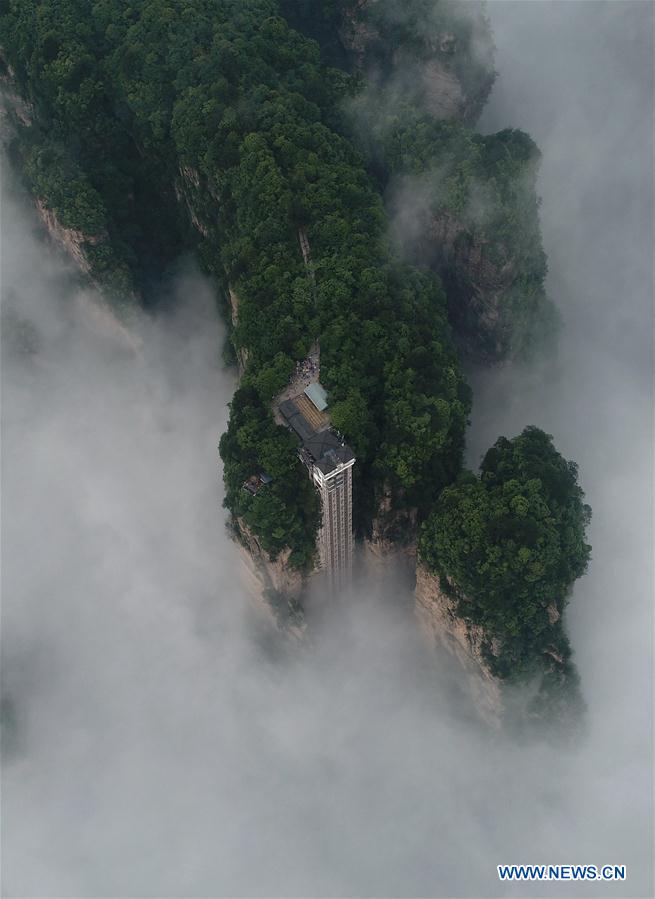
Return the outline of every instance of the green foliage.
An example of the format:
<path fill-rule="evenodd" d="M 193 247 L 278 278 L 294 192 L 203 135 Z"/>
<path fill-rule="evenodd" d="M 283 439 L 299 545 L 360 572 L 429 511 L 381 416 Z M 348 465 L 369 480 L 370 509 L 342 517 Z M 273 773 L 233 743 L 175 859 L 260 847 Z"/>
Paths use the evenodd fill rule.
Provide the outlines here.
<path fill-rule="evenodd" d="M 69 221 L 106 228 L 110 241 L 90 248 L 94 267 L 109 274 L 108 247 L 116 254 L 115 271 L 132 272 L 167 248 L 159 234 L 180 235 L 166 200 L 177 191 L 203 235 L 199 253 L 207 269 L 238 298 L 238 317 L 230 336 L 235 350 L 247 350 L 248 372 L 243 383 L 258 401 L 235 399 L 231 418 L 249 415 L 248 425 L 231 423 L 222 445 L 229 509 L 245 518 L 271 551 L 280 550 L 284 540 L 306 560 L 311 522 L 304 477 L 295 460 L 291 435 L 274 430 L 266 404 L 285 384 L 294 363 L 321 337 L 321 376 L 330 393 L 335 419 L 357 453 L 358 509 L 371 509 L 384 483 L 406 504 L 410 497 L 425 514 L 438 491 L 459 469 L 470 398 L 459 371 L 446 320 L 444 296 L 436 277 L 396 263 L 386 242 L 387 223 L 381 199 L 353 145 L 330 127 L 345 88 L 345 76 L 322 66 L 317 45 L 290 28 L 273 0 L 146 0 L 141 3 L 105 0 L 94 5 L 91 17 L 83 0 L 11 1 L 0 18 L 0 37 L 25 89 L 36 102 L 39 120 L 51 130 L 29 168 L 35 186 Z M 279 469 L 286 452 L 292 468 L 276 472 L 275 488 L 251 500 L 239 487 L 255 466 Z M 298 228 L 304 227 L 311 246 L 313 278 L 308 277 L 298 243 Z M 75 160 L 69 176 L 57 159 Z"/>
<path fill-rule="evenodd" d="M 296 626 L 302 626 L 304 619 L 304 610 L 302 605 L 296 600 L 272 588 L 268 588 L 265 592 L 265 596 L 274 613 L 278 623 L 281 627 Z"/>
<path fill-rule="evenodd" d="M 315 536 L 319 517 L 318 496 L 296 454 L 296 442 L 290 431 L 274 422 L 269 409 L 262 401 L 258 390 L 251 386 L 242 386 L 237 390 L 231 404 L 231 413 L 228 429 L 221 439 L 220 451 L 224 461 L 224 476 L 226 488 L 225 505 L 258 536 L 263 547 L 274 559 L 286 545 L 292 549 L 291 563 L 300 568 L 310 567 L 315 549 Z M 253 496 L 243 489 L 243 483 L 251 475 L 263 471 L 272 477 L 272 482 Z"/>
<path fill-rule="evenodd" d="M 391 102 L 384 92 L 371 89 L 354 102 L 360 144 L 380 182 L 394 185 L 393 195 L 401 208 L 411 204 L 414 227 L 428 235 L 435 225 L 443 234 L 436 246 L 424 241 L 425 250 L 417 252 L 413 235 L 404 249 L 410 259 L 431 264 L 441 273 L 447 288 L 451 322 L 473 352 L 485 358 L 527 357 L 553 337 L 558 328 L 558 316 L 544 289 L 547 266 L 542 244 L 535 183 L 541 154 L 529 135 L 512 128 L 490 135 L 478 135 L 461 122 L 437 120 L 407 103 Z M 497 305 L 498 315 L 492 325 L 483 312 L 491 303 Z M 486 296 L 483 304 L 477 299 L 480 293 Z"/>
<path fill-rule="evenodd" d="M 294 363 L 292 359 L 283 353 L 278 353 L 271 362 L 262 367 L 253 377 L 253 381 L 263 402 L 269 402 L 282 390 L 289 380 L 294 368 Z"/>
<path fill-rule="evenodd" d="M 90 234 L 106 231 L 109 246 L 88 255 L 94 276 L 110 285 L 110 295 L 145 287 L 150 269 L 163 267 L 189 243 L 189 233 L 178 211 L 173 188 L 170 160 L 146 153 L 136 132 L 135 122 L 115 75 L 112 56 L 129 31 L 137 6 L 117 0 L 99 0 L 90 8 L 86 0 L 19 0 L 8 0 L 0 9 L 0 40 L 4 54 L 15 71 L 18 85 L 34 105 L 36 125 L 19 133 L 26 173 L 32 188 L 64 225 Z"/>
<path fill-rule="evenodd" d="M 555 451 L 550 435 L 530 426 L 512 440 L 501 437 L 484 457 L 479 479 L 467 473 L 456 485 L 443 490 L 434 512 L 423 526 L 420 542 L 420 555 L 425 564 L 456 592 L 459 614 L 472 623 L 481 625 L 488 636 L 487 660 L 493 672 L 502 678 L 530 668 L 550 652 L 566 661 L 570 652 L 560 622 L 572 582 L 586 571 L 591 549 L 585 542 L 585 531 L 592 513 L 577 482 L 577 467 Z"/>
<path fill-rule="evenodd" d="M 420 109 L 429 108 L 431 104 L 430 77 L 433 71 L 454 75 L 463 89 L 459 104 L 459 115 L 473 122 L 481 111 L 491 89 L 495 76 L 493 65 L 494 47 L 490 29 L 481 4 L 469 3 L 466 13 L 462 13 L 461 4 L 450 0 L 378 0 L 374 3 L 361 4 L 353 0 L 339 0 L 344 21 L 342 28 L 353 32 L 355 46 L 361 48 L 363 68 L 374 72 L 378 84 L 394 94 L 400 94 Z"/>
<path fill-rule="evenodd" d="M 94 236 L 103 232 L 106 227 L 106 213 L 101 199 L 98 193 L 90 184 L 84 173 L 65 152 L 61 147 L 41 143 L 31 148 L 25 159 L 24 172 L 35 194 L 50 209 L 55 213 L 59 222 L 64 228 L 79 230 L 90 236 Z"/>
<path fill-rule="evenodd" d="M 457 598 L 459 615 L 486 630 L 485 653 L 492 671 L 503 678 L 540 668 L 543 675 L 534 713 L 559 705 L 562 683 L 577 684 L 561 619 L 571 582 L 585 570 L 590 551 L 583 538 L 590 514 L 577 483 L 577 470 L 557 453 L 547 435 L 531 427 L 512 442 L 501 438 L 486 455 L 479 478 L 461 472 L 465 427 L 472 400 L 453 349 L 445 291 L 435 273 L 398 261 L 387 239 L 388 223 L 379 187 L 418 179 L 431 217 L 454 224 L 455 240 L 438 265 L 449 291 L 450 319 L 497 355 L 529 351 L 539 335 L 555 329 L 556 320 L 543 288 L 547 265 L 541 244 L 535 183 L 539 152 L 528 136 L 512 129 L 481 137 L 460 122 L 444 122 L 427 115 L 421 69 L 429 60 L 456 74 L 468 97 L 461 113 L 472 120 L 491 86 L 491 64 L 469 52 L 481 36 L 490 50 L 485 21 L 462 15 L 446 0 L 382 0 L 361 7 L 352 0 L 322 0 L 313 24 L 297 0 L 97 0 L 5 0 L 0 6 L 0 42 L 22 90 L 35 106 L 36 126 L 19 132 L 26 179 L 63 226 L 83 232 L 91 269 L 118 297 L 146 284 L 149 269 L 161 268 L 191 243 L 188 217 L 196 231 L 199 258 L 233 305 L 229 354 L 248 361 L 221 442 L 227 508 L 273 558 L 288 548 L 290 565 L 308 570 L 314 561 L 319 499 L 296 455 L 296 438 L 272 418 L 270 401 L 286 384 L 295 364 L 320 337 L 322 381 L 329 392 L 332 421 L 355 449 L 356 527 L 367 530 L 381 494 L 392 499 L 385 526 L 393 539 L 403 540 L 422 519 L 420 556 Z M 380 79 L 355 106 L 360 122 L 359 149 L 344 134 L 342 103 L 362 82 L 323 65 L 318 45 L 290 27 L 279 11 L 322 40 L 326 58 L 342 61 L 337 35 L 347 16 L 372 29 L 365 62 L 374 62 Z M 456 301 L 474 292 L 468 268 L 473 246 L 487 268 L 513 272 L 502 293 L 497 334 L 485 334 L 475 309 Z M 254 496 L 242 488 L 247 478 L 264 471 L 273 479 Z M 402 103 L 392 102 L 399 65 L 410 73 Z M 296 621 L 300 610 L 271 594 L 278 615 Z M 302 227 L 312 248 L 309 273 L 300 251 L 298 233 Z"/>
<path fill-rule="evenodd" d="M 26 172 L 35 190 L 68 226 L 108 236 L 86 247 L 95 270 L 106 274 L 117 290 L 142 280 L 147 269 L 189 243 L 178 209 L 187 210 L 200 236 L 198 251 L 205 267 L 225 289 L 229 285 L 239 306 L 229 340 L 248 362 L 221 444 L 227 505 L 273 556 L 289 546 L 293 565 L 310 565 L 318 519 L 317 496 L 295 454 L 295 437 L 273 421 L 269 404 L 315 339 L 320 338 L 322 380 L 329 392 L 333 419 L 357 452 L 356 481 L 360 530 L 368 527 L 376 496 L 389 491 L 393 508 L 415 508 L 425 518 L 442 489 L 454 481 L 461 467 L 464 433 L 471 400 L 453 347 L 442 285 L 434 273 L 398 262 L 387 242 L 388 223 L 379 191 L 354 144 L 335 130 L 343 95 L 353 87 L 345 74 L 323 66 L 318 46 L 290 27 L 272 0 L 98 0 L 91 8 L 82 0 L 10 0 L 0 8 L 0 39 L 24 92 L 34 101 L 39 126 L 30 139 Z M 460 126 L 440 123 L 409 108 L 402 116 L 382 112 L 366 149 L 374 174 L 384 179 L 403 172 L 444 171 L 434 182 L 434 201 L 486 235 L 494 233 L 499 260 L 506 245 L 528 260 L 536 298 L 544 271 L 532 188 L 522 189 L 522 173 L 533 170 L 537 151 L 527 136 L 508 131 L 486 139 Z M 537 578 L 541 556 L 505 562 L 508 579 L 529 571 Z M 427 48 L 419 17 L 407 15 L 400 22 L 401 33 Z M 254 497 L 241 488 L 247 476 L 265 470 L 274 480 Z M 374 11 L 383 41 L 394 41 L 386 0 Z M 537 524 L 539 490 L 523 485 L 505 499 L 532 503 Z M 473 191 L 481 190 L 491 214 L 481 220 L 470 204 Z M 298 244 L 298 228 L 305 229 L 311 249 L 311 278 Z M 340 2 L 325 5 L 325 15 L 333 24 L 344 11 Z M 543 565 L 558 554 L 556 543 L 545 541 Z"/>

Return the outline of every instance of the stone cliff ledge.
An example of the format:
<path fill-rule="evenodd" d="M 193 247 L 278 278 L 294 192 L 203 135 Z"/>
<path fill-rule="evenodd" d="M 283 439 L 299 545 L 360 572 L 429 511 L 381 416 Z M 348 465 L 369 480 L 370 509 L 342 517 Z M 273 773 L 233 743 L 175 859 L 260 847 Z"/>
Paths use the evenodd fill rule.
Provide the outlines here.
<path fill-rule="evenodd" d="M 263 549 L 256 537 L 250 530 L 242 519 L 238 518 L 235 524 L 235 533 L 244 570 L 243 581 L 251 597 L 259 608 L 269 616 L 280 630 L 299 640 L 304 637 L 306 629 L 303 608 L 300 600 L 308 578 L 287 563 L 292 550 L 287 548 L 274 559 Z"/>
<path fill-rule="evenodd" d="M 469 624 L 455 613 L 455 600 L 444 592 L 438 576 L 431 574 L 419 561 L 416 573 L 415 612 L 425 636 L 435 649 L 445 649 L 455 657 L 465 672 L 468 689 L 477 709 L 484 720 L 495 728 L 500 727 L 504 710 L 501 681 L 491 674 L 483 658 L 481 648 L 485 636 L 482 627 Z"/>

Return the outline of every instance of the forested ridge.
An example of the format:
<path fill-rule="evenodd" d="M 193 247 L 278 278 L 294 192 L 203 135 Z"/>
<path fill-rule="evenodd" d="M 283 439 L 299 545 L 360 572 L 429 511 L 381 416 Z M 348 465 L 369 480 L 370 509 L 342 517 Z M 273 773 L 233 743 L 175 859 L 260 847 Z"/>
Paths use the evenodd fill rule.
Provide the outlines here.
<path fill-rule="evenodd" d="M 361 530 L 374 509 L 376 487 L 387 480 L 400 500 L 425 510 L 459 469 L 470 399 L 450 338 L 443 293 L 435 275 L 401 264 L 390 251 L 384 206 L 363 161 L 349 141 L 330 127 L 348 83 L 345 74 L 323 67 L 317 46 L 287 26 L 273 1 L 98 3 L 91 18 L 79 0 L 60 2 L 9 4 L 2 18 L 2 41 L 19 83 L 34 102 L 41 127 L 36 146 L 28 149 L 27 175 L 35 158 L 53 162 L 47 173 L 53 183 L 71 185 L 70 170 L 89 182 L 89 207 L 78 220 L 68 192 L 55 211 L 76 228 L 91 222 L 119 236 L 108 244 L 118 258 L 116 276 L 137 278 L 140 267 L 134 251 L 150 234 L 144 215 L 171 217 L 168 200 L 175 189 L 182 190 L 204 233 L 198 250 L 207 270 L 239 297 L 239 318 L 231 338 L 236 349 L 247 348 L 249 363 L 232 405 L 231 425 L 222 441 L 228 506 L 255 530 L 272 553 L 289 544 L 299 565 L 310 560 L 317 518 L 309 485 L 303 488 L 298 463 L 289 461 L 289 434 L 274 425 L 267 404 L 286 381 L 294 360 L 304 357 L 313 338 L 321 337 L 321 379 L 330 393 L 332 422 L 346 434 L 357 455 L 357 506 Z M 254 500 L 240 491 L 241 482 L 256 466 L 274 477 L 272 489 Z M 307 276 L 298 244 L 297 229 L 304 226 L 311 246 L 315 286 Z M 153 191 L 142 199 L 147 209 L 139 209 L 135 190 L 146 159 Z M 136 218 L 125 229 L 130 207 Z"/>
<path fill-rule="evenodd" d="M 482 460 L 479 477 L 464 471 L 455 484 L 443 490 L 433 511 L 423 525 L 419 543 L 420 556 L 425 565 L 440 578 L 441 586 L 455 598 L 459 617 L 484 629 L 483 655 L 491 672 L 499 678 L 530 676 L 544 669 L 547 676 L 540 699 L 544 700 L 552 681 L 560 684 L 577 677 L 570 660 L 571 650 L 562 621 L 572 583 L 586 571 L 592 548 L 585 543 L 585 531 L 592 513 L 577 482 L 577 465 L 564 459 L 555 449 L 551 437 L 536 427 L 529 427 L 512 441 L 501 436 Z"/>
<path fill-rule="evenodd" d="M 349 56 L 337 40 L 338 24 L 354 4 L 341 0 L 323 4 L 317 43 L 290 25 L 300 18 L 298 4 L 270 0 L 74 0 L 0 0 L 0 43 L 19 89 L 34 107 L 34 125 L 18 127 L 11 150 L 33 191 L 65 227 L 83 232 L 92 273 L 116 300 L 135 294 L 148 298 L 149 271 L 169 265 L 182 250 L 193 249 L 216 284 L 229 327 L 230 350 L 246 362 L 221 444 L 228 509 L 249 527 L 272 557 L 289 546 L 291 566 L 311 568 L 318 520 L 317 496 L 295 456 L 295 438 L 273 420 L 269 403 L 316 339 L 320 340 L 322 382 L 329 392 L 331 419 L 355 450 L 355 529 L 360 536 L 368 534 L 383 492 L 391 496 L 392 516 L 412 510 L 412 521 L 425 522 L 420 552 L 436 570 L 446 572 L 462 591 L 473 588 L 455 561 L 460 521 L 445 514 L 461 491 L 487 491 L 488 479 L 452 488 L 460 475 L 471 394 L 461 372 L 441 279 L 419 259 L 402 257 L 392 243 L 384 193 L 394 179 L 416 175 L 429 178 L 432 208 L 459 217 L 463 241 L 485 238 L 501 267 L 510 258 L 520 271 L 501 319 L 507 346 L 530 350 L 542 330 L 552 329 L 542 288 L 547 264 L 541 247 L 534 182 L 522 176 L 537 165 L 538 151 L 528 136 L 514 130 L 483 138 L 462 121 L 441 122 L 424 110 L 419 93 L 401 104 L 385 102 L 393 85 L 394 31 L 378 19 L 375 50 L 386 74 L 369 85 L 361 71 L 333 67 Z M 416 29 L 427 0 L 408 3 L 401 31 L 426 48 L 425 35 Z M 244 479 L 259 470 L 273 477 L 269 487 L 254 497 L 241 489 Z M 353 114 L 372 98 L 381 110 L 375 121 L 362 112 L 365 132 L 352 126 Z M 451 534 L 454 556 L 435 555 L 429 534 Z M 311 278 L 297 242 L 302 227 L 311 246 Z M 474 66 L 468 74 L 485 97 L 488 83 Z M 477 217 L 470 198 L 484 190 L 484 218 Z M 580 544 L 587 519 L 582 515 L 570 523 Z M 228 314 L 229 290 L 239 308 L 233 325 Z M 582 561 L 568 572 L 566 590 L 583 569 Z M 375 9 L 378 17 L 392 9 L 385 1 Z M 556 603 L 566 579 L 560 571 Z M 499 560 L 492 552 L 487 564 L 493 569 Z M 575 478 L 567 487 L 577 497 Z"/>
<path fill-rule="evenodd" d="M 548 264 L 542 245 L 538 214 L 539 202 L 535 189 L 540 153 L 531 137 L 518 129 L 506 129 L 491 135 L 479 135 L 461 122 L 438 120 L 405 103 L 389 106 L 382 91 L 354 104 L 355 115 L 367 125 L 358 127 L 359 142 L 383 188 L 388 189 L 400 209 L 407 205 L 415 221 L 407 239 L 400 233 L 406 256 L 414 263 L 430 265 L 443 276 L 447 290 L 450 322 L 471 354 L 496 362 L 509 358 L 529 358 L 537 351 L 551 349 L 559 327 L 558 313 L 544 290 Z M 479 306 L 470 299 L 477 291 L 494 310 L 493 323 L 487 322 Z M 387 111 L 373 116 L 371 106 Z M 485 293 L 498 302 L 489 303 Z"/>

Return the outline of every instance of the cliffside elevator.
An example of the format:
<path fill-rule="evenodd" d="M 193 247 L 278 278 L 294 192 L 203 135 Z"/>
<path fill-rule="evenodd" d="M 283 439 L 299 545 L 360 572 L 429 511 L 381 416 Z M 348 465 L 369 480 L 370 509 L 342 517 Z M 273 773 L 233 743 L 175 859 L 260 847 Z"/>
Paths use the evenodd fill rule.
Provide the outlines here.
<path fill-rule="evenodd" d="M 353 451 L 330 425 L 326 393 L 318 381 L 318 362 L 305 361 L 299 364 L 300 380 L 296 377 L 274 406 L 276 416 L 296 433 L 300 440 L 298 454 L 319 493 L 321 504 L 321 524 L 318 536 L 318 545 L 320 566 L 326 573 L 331 592 L 338 593 L 349 584 L 352 576 L 353 550 L 352 515 L 352 470 L 356 460 Z M 304 379 L 309 381 L 303 389 Z"/>

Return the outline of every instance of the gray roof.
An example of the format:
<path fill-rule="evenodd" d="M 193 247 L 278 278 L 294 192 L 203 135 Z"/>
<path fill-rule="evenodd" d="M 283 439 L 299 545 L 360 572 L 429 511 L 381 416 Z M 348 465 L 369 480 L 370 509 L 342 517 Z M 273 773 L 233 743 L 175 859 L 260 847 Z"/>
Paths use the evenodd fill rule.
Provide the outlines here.
<path fill-rule="evenodd" d="M 304 446 L 314 460 L 316 467 L 325 474 L 327 474 L 337 468 L 339 464 L 347 463 L 355 458 L 354 454 L 351 449 L 330 431 L 315 433 L 311 439 L 304 441 Z"/>
<path fill-rule="evenodd" d="M 289 425 L 296 433 L 304 443 L 314 435 L 314 430 L 299 410 L 295 403 L 291 400 L 286 400 L 280 404 L 279 410 Z"/>
<path fill-rule="evenodd" d="M 354 459 L 354 454 L 350 448 L 330 430 L 316 432 L 302 414 L 293 400 L 286 400 L 280 404 L 279 410 L 289 426 L 293 429 L 300 439 L 302 444 L 302 457 L 305 464 L 314 464 L 323 474 L 327 474 L 336 469 L 339 464 L 344 464 Z"/>

